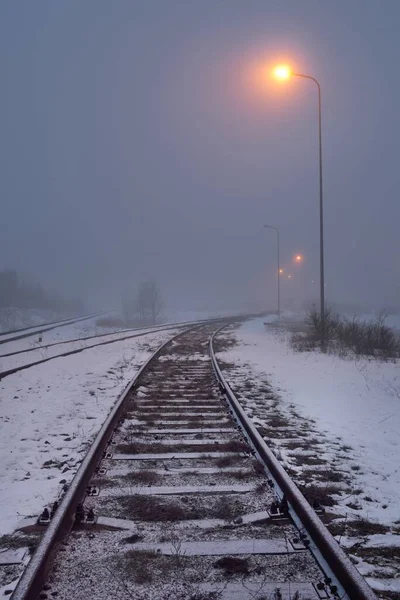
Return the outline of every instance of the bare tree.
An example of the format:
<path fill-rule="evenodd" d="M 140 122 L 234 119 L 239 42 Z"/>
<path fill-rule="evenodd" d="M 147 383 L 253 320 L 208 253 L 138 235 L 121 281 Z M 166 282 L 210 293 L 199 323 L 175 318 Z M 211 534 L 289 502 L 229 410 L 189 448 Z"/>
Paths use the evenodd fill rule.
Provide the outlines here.
<path fill-rule="evenodd" d="M 160 290 L 158 285 L 155 281 L 141 282 L 137 295 L 136 302 L 136 310 L 139 314 L 142 320 L 145 321 L 149 320 L 153 324 L 155 324 L 163 306 L 163 303 Z"/>

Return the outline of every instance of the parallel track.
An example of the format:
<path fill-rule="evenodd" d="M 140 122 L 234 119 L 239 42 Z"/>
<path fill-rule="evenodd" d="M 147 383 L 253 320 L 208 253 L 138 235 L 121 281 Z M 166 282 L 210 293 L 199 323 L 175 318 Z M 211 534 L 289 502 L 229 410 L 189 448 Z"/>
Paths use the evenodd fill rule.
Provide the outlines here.
<path fill-rule="evenodd" d="M 213 598 L 245 600 L 264 598 L 298 599 L 339 598 L 372 600 L 375 596 L 343 555 L 330 546 L 331 540 L 314 534 L 325 529 L 290 480 L 286 481 L 263 441 L 254 434 L 255 429 L 238 404 L 217 365 L 210 338 L 217 328 L 215 324 L 181 333 L 162 346 L 141 370 L 134 382 L 113 410 L 62 502 L 12 597 L 16 600 L 34 600 L 40 593 L 42 598 L 71 599 L 180 599 L 184 600 Z M 283 503 L 276 516 L 271 508 L 275 503 Z M 289 512 L 285 510 L 283 492 L 290 501 Z M 74 532 L 63 541 L 75 519 Z M 77 503 L 82 500 L 83 504 L 77 512 Z M 55 552 L 58 545 L 63 552 Z"/>
<path fill-rule="evenodd" d="M 121 333 L 121 337 L 109 340 L 103 340 L 104 337 L 118 335 L 118 333 L 104 334 L 77 339 L 69 340 L 32 349 L 1 355 L 0 358 L 7 358 L 11 356 L 20 355 L 24 356 L 28 353 L 32 352 L 36 352 L 57 346 L 62 346 L 68 343 L 80 343 L 92 339 L 100 339 L 101 341 L 83 347 L 79 346 L 73 349 L 67 350 L 54 355 L 18 365 L 11 368 L 0 371 L 0 380 L 8 376 L 19 372 L 42 364 L 58 358 L 61 358 L 80 353 L 87 350 L 100 346 L 111 344 L 146 335 L 153 333 L 195 325 L 206 322 L 223 321 L 227 319 L 210 319 L 206 321 L 190 322 L 185 322 L 156 326 L 152 328 L 142 328 L 128 329 Z M 141 332 L 142 329 L 146 330 Z"/>
<path fill-rule="evenodd" d="M 41 325 L 18 329 L 0 333 L 0 344 L 4 344 L 40 334 L 57 328 L 69 325 L 100 316 L 105 313 L 95 313 L 87 316 L 68 319 L 47 323 Z M 4 337 L 14 333 L 16 334 L 11 337 Z"/>

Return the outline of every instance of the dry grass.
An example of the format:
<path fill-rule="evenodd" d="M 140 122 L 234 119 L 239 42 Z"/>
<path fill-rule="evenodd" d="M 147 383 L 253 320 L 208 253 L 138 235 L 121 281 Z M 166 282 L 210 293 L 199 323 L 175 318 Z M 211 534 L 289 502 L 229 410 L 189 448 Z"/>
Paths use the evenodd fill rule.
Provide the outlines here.
<path fill-rule="evenodd" d="M 334 524 L 336 528 L 336 533 L 330 532 L 334 535 L 344 534 L 347 536 L 352 536 L 359 537 L 377 534 L 384 534 L 389 532 L 390 528 L 386 525 L 363 518 L 360 518 L 345 522 L 335 522 Z M 376 552 L 377 548 L 373 548 L 374 552 Z"/>
<path fill-rule="evenodd" d="M 378 564 L 382 567 L 381 559 L 390 560 L 388 561 L 396 562 L 400 566 L 400 547 L 396 546 L 386 546 L 384 547 L 371 547 L 367 548 L 367 547 L 357 549 L 357 555 L 365 559 L 373 564 Z"/>
<path fill-rule="evenodd" d="M 326 461 L 320 458 L 313 456 L 312 456 L 295 455 L 290 457 L 292 461 L 293 461 L 299 466 L 307 465 L 312 466 L 322 465 L 326 465 L 327 463 Z"/>
<path fill-rule="evenodd" d="M 123 319 L 118 317 L 107 316 L 105 317 L 101 317 L 97 319 L 95 323 L 97 327 L 118 328 L 123 328 L 125 327 L 125 323 Z"/>
<path fill-rule="evenodd" d="M 280 415 L 280 414 L 277 413 L 275 414 L 268 415 L 267 420 L 268 425 L 270 428 L 283 427 L 288 427 L 290 426 L 290 422 L 287 418 Z"/>
<path fill-rule="evenodd" d="M 217 467 L 224 468 L 232 466 L 235 466 L 237 462 L 237 458 L 233 456 L 227 456 L 219 458 L 218 458 L 215 463 Z"/>
<path fill-rule="evenodd" d="M 161 476 L 153 471 L 149 470 L 144 470 L 138 471 L 131 472 L 121 477 L 122 480 L 125 480 L 131 483 L 147 485 L 151 486 L 157 484 L 162 480 Z"/>
<path fill-rule="evenodd" d="M 154 562 L 162 558 L 157 553 L 150 551 L 131 550 L 127 553 L 124 561 L 123 570 L 124 577 L 128 574 L 133 581 L 138 584 L 142 584 L 151 583 L 153 580 Z"/>
<path fill-rule="evenodd" d="M 327 470 L 316 471 L 312 473 L 314 477 L 318 478 L 319 481 L 323 482 L 334 483 L 338 483 L 346 481 L 345 473 L 331 469 L 325 469 Z M 307 475 L 312 475 L 309 471 Z"/>
<path fill-rule="evenodd" d="M 226 556 L 219 559 L 212 565 L 216 568 L 223 569 L 225 577 L 229 577 L 237 574 L 242 575 L 249 575 L 249 562 L 247 558 L 242 558 L 234 556 Z"/>
<path fill-rule="evenodd" d="M 214 352 L 217 353 L 226 351 L 236 346 L 237 342 L 233 336 L 229 334 L 220 334 L 215 337 L 213 342 Z"/>
<path fill-rule="evenodd" d="M 177 501 L 169 499 L 162 499 L 157 497 L 147 496 L 132 495 L 122 497 L 118 500 L 121 502 L 125 516 L 136 519 L 149 522 L 170 521 L 190 520 L 191 516 L 184 506 L 183 508 Z"/>
<path fill-rule="evenodd" d="M 298 485 L 299 489 L 311 505 L 316 502 L 324 506 L 334 506 L 336 503 L 332 495 L 338 495 L 338 490 L 336 487 L 327 485 L 328 486 L 322 487 L 311 485 Z"/>
<path fill-rule="evenodd" d="M 241 510 L 238 505 L 229 498 L 225 496 L 221 496 L 218 500 L 214 508 L 213 513 L 213 517 L 216 518 L 223 519 L 227 521 L 232 521 L 241 514 Z"/>
<path fill-rule="evenodd" d="M 254 477 L 254 471 L 253 471 L 249 469 L 245 470 L 246 469 L 243 469 L 239 471 L 227 471 L 223 473 L 239 481 L 248 480 Z"/>

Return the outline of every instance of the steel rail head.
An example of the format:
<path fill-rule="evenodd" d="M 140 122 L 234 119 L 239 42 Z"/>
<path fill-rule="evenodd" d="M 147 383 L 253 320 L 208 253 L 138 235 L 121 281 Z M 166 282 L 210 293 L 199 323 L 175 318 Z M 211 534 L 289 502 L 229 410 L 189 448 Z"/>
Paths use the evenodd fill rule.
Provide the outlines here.
<path fill-rule="evenodd" d="M 94 470 L 99 463 L 110 436 L 122 413 L 124 402 L 149 366 L 162 352 L 166 346 L 180 337 L 207 324 L 202 322 L 174 335 L 162 344 L 158 348 L 141 367 L 131 382 L 127 384 L 100 430 L 63 498 L 55 514 L 41 540 L 33 556 L 22 575 L 14 591 L 10 597 L 13 600 L 33 600 L 37 598 L 42 590 L 47 570 L 47 566 L 55 548 L 69 532 L 72 526 L 77 505 L 83 497 Z"/>
<path fill-rule="evenodd" d="M 239 421 L 246 432 L 248 437 L 288 500 L 294 512 L 316 545 L 323 557 L 351 600 L 378 600 L 375 594 L 322 522 L 271 451 L 240 404 L 218 365 L 213 346 L 214 339 L 227 325 L 226 323 L 211 335 L 209 343 L 210 355 L 214 371 L 219 382 L 222 386 L 230 405 Z"/>

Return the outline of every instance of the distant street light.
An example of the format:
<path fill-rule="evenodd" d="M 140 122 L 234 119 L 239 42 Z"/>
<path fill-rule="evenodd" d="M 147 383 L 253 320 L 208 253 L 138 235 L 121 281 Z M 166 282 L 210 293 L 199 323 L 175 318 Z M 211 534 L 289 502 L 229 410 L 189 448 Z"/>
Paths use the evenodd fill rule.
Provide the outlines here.
<path fill-rule="evenodd" d="M 324 271 L 324 234 L 323 211 L 323 180 L 322 157 L 322 113 L 321 90 L 320 84 L 316 78 L 305 74 L 293 72 L 288 65 L 279 65 L 273 70 L 273 74 L 276 79 L 283 82 L 289 80 L 291 76 L 300 77 L 304 79 L 310 80 L 316 84 L 318 92 L 318 115 L 319 137 L 319 195 L 320 239 L 320 313 L 323 337 L 325 333 L 325 294 Z"/>
<path fill-rule="evenodd" d="M 280 274 L 282 274 L 284 270 L 280 268 L 280 237 L 278 228 L 268 225 L 264 225 L 265 228 L 267 228 L 275 230 L 277 234 L 277 291 L 278 311 L 277 309 L 278 318 L 280 318 Z"/>

